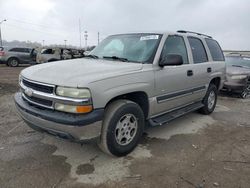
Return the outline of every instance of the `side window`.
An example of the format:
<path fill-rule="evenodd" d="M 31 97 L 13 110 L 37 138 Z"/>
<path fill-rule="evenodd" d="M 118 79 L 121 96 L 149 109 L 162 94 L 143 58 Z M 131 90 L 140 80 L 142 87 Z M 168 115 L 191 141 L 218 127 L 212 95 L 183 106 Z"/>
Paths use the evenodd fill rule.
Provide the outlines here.
<path fill-rule="evenodd" d="M 24 48 L 23 51 L 25 53 L 30 53 L 31 51 L 32 50 L 28 48 Z"/>
<path fill-rule="evenodd" d="M 18 49 L 19 48 L 13 48 L 8 51 L 15 52 L 19 52 Z"/>
<path fill-rule="evenodd" d="M 183 37 L 179 36 L 168 36 L 168 37 L 165 42 L 162 52 L 161 57 L 163 58 L 167 56 L 167 55 L 174 54 L 182 56 L 183 62 L 184 64 L 188 64 L 189 63 L 188 58 L 187 51 Z"/>
<path fill-rule="evenodd" d="M 202 42 L 200 39 L 193 37 L 188 37 L 189 42 L 191 47 L 193 58 L 194 63 L 201 63 L 206 62 L 208 61 L 208 57 L 207 56 L 206 51 Z"/>
<path fill-rule="evenodd" d="M 225 60 L 224 57 L 223 53 L 220 46 L 219 46 L 218 42 L 212 39 L 205 39 L 211 54 L 213 61 L 223 61 Z"/>

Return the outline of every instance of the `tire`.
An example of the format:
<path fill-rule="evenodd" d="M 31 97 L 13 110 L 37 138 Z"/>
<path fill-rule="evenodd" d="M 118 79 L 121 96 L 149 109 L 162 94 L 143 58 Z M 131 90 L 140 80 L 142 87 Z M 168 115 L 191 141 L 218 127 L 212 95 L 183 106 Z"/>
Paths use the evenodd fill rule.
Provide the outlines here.
<path fill-rule="evenodd" d="M 202 102 L 204 104 L 204 108 L 203 106 L 199 111 L 201 113 L 206 115 L 211 114 L 214 110 L 216 106 L 217 100 L 218 91 L 216 86 L 214 84 L 210 84 L 208 88 L 207 92 Z"/>
<path fill-rule="evenodd" d="M 240 95 L 242 99 L 245 99 L 250 96 L 250 85 L 247 85 L 241 93 Z"/>
<path fill-rule="evenodd" d="M 119 156 L 124 156 L 131 152 L 137 146 L 139 141 L 142 136 L 144 129 L 145 121 L 144 114 L 142 110 L 139 105 L 131 101 L 127 100 L 118 100 L 108 105 L 105 111 L 100 141 L 99 146 L 105 153 L 116 156 L 121 157 Z"/>
<path fill-rule="evenodd" d="M 19 60 L 16 58 L 12 58 L 8 59 L 8 62 L 7 62 L 10 67 L 17 67 L 19 64 Z"/>

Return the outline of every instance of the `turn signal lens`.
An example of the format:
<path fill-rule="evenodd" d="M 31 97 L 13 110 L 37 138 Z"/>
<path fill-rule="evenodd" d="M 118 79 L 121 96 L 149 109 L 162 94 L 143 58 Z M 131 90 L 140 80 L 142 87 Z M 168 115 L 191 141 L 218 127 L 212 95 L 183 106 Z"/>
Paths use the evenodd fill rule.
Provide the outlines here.
<path fill-rule="evenodd" d="M 76 109 L 77 113 L 87 113 L 92 111 L 92 109 L 93 109 L 91 105 L 87 105 L 89 106 L 77 106 Z"/>
<path fill-rule="evenodd" d="M 70 113 L 88 113 L 92 111 L 93 109 L 92 105 L 79 106 L 69 105 L 65 104 L 55 103 L 55 108 L 56 110 Z"/>

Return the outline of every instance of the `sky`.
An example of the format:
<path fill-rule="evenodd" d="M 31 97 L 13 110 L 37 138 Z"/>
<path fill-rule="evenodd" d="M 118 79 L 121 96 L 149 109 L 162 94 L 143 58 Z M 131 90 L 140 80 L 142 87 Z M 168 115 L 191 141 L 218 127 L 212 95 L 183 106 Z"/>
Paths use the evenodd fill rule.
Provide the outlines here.
<path fill-rule="evenodd" d="M 213 36 L 221 45 L 224 50 L 250 50 L 250 0 L 154 0 L 88 0 L 0 0 L 0 21 L 7 18 L 7 21 L 1 24 L 3 39 L 10 41 L 14 40 L 38 42 L 42 43 L 43 39 L 45 44 L 63 44 L 65 43 L 73 45 L 80 46 L 80 29 L 82 38 L 81 45 L 85 46 L 84 35 L 84 31 L 88 31 L 88 45 L 96 45 L 99 31 L 101 40 L 107 36 L 113 34 L 135 32 L 166 31 L 188 30 L 203 33 Z"/>

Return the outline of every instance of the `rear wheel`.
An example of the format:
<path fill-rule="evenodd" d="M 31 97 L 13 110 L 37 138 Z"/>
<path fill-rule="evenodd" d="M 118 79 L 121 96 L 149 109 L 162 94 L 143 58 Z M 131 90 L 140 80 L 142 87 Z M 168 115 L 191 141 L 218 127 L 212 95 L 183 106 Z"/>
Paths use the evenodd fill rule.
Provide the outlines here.
<path fill-rule="evenodd" d="M 217 101 L 217 96 L 218 92 L 217 88 L 214 84 L 210 84 L 207 91 L 206 95 L 203 100 L 204 107 L 202 107 L 199 111 L 203 114 L 207 115 L 212 113 L 214 111 Z"/>
<path fill-rule="evenodd" d="M 105 111 L 101 136 L 101 139 L 99 145 L 102 150 L 106 153 L 117 156 L 122 156 L 126 155 L 132 151 L 137 145 L 143 133 L 145 121 L 143 112 L 139 105 L 131 101 L 127 100 L 119 100 L 110 104 Z"/>
<path fill-rule="evenodd" d="M 15 67 L 17 67 L 19 64 L 19 60 L 16 58 L 10 58 L 7 63 L 8 63 L 8 66 Z"/>

